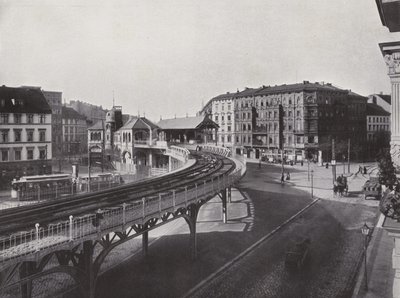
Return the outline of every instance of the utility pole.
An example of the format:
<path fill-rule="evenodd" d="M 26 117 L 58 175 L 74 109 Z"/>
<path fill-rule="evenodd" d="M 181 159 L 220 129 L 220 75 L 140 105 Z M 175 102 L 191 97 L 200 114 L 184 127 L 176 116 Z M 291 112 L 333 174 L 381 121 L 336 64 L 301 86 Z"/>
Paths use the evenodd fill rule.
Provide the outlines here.
<path fill-rule="evenodd" d="M 332 171 L 333 179 L 333 183 L 335 183 L 336 179 L 336 168 L 335 151 L 335 140 L 336 139 L 332 138 Z"/>
<path fill-rule="evenodd" d="M 90 175 L 91 167 L 90 152 L 90 148 L 88 148 L 88 182 L 87 189 L 89 193 L 90 191 L 90 183 L 91 179 Z"/>
<path fill-rule="evenodd" d="M 348 138 L 348 173 L 350 173 L 350 152 L 351 140 L 352 139 Z"/>

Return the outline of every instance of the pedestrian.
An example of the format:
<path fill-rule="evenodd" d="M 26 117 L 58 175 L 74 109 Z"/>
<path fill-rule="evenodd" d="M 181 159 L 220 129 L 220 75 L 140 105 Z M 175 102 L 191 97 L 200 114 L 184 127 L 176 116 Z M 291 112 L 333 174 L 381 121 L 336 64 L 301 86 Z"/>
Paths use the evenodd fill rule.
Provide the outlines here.
<path fill-rule="evenodd" d="M 285 183 L 284 182 L 285 176 L 284 178 L 284 174 L 282 171 L 281 180 L 281 184 Z"/>
<path fill-rule="evenodd" d="M 329 165 L 327 161 L 325 166 L 327 170 L 329 167 Z"/>
<path fill-rule="evenodd" d="M 364 167 L 364 175 L 368 174 L 367 173 L 367 169 L 365 165 Z"/>
<path fill-rule="evenodd" d="M 261 158 L 259 161 L 258 168 L 261 168 Z"/>
<path fill-rule="evenodd" d="M 301 160 L 301 166 L 303 166 L 303 160 Z"/>
<path fill-rule="evenodd" d="M 286 180 L 290 180 L 290 174 L 288 171 L 286 175 Z"/>

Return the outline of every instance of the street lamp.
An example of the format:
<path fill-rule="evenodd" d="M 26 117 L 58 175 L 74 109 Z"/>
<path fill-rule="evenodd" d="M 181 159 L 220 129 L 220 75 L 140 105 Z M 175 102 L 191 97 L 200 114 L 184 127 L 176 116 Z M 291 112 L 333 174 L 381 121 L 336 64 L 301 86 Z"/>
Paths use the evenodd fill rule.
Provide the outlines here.
<path fill-rule="evenodd" d="M 312 168 L 311 173 L 311 198 L 313 198 L 313 177 L 314 171 Z"/>
<path fill-rule="evenodd" d="M 367 253 L 368 237 L 370 233 L 371 229 L 365 222 L 363 226 L 361 229 L 362 234 L 365 236 L 364 241 L 364 265 L 365 283 L 365 290 L 368 291 L 368 287 L 367 270 Z"/>

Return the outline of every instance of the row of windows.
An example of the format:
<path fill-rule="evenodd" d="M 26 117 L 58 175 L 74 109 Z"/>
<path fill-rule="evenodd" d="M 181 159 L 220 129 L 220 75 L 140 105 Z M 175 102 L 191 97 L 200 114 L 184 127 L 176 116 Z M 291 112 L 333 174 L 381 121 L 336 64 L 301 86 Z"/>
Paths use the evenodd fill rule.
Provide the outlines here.
<path fill-rule="evenodd" d="M 388 123 L 390 121 L 389 118 L 390 117 L 368 117 L 368 122 L 384 123 Z"/>
<path fill-rule="evenodd" d="M 221 105 L 221 110 L 223 111 L 225 110 L 225 106 L 223 102 Z M 231 110 L 231 106 L 229 102 L 227 105 L 227 110 L 229 111 Z M 215 105 L 215 109 L 218 110 L 219 106 L 217 102 Z"/>
<path fill-rule="evenodd" d="M 382 130 L 385 131 L 389 131 L 389 125 L 373 125 L 369 124 L 368 127 L 368 131 L 378 131 Z"/>
<path fill-rule="evenodd" d="M 12 150 L 6 149 L 1 149 L 1 161 L 5 162 L 10 161 L 18 161 L 22 160 L 22 152 L 23 148 L 9 148 Z M 35 148 L 33 147 L 29 147 L 27 148 L 26 149 L 26 159 L 29 160 L 33 160 L 34 158 L 34 152 Z M 38 148 L 39 152 L 39 159 L 43 159 L 41 160 L 47 159 L 47 151 L 46 147 L 40 147 Z"/>
<path fill-rule="evenodd" d="M 34 114 L 27 114 L 26 119 L 25 118 L 23 123 L 22 120 L 22 114 L 16 113 L 17 114 L 13 114 L 13 123 L 15 124 L 19 124 L 24 123 L 33 124 L 34 122 Z M 7 124 L 11 123 L 10 120 L 10 114 L 0 114 L 0 124 Z M 42 124 L 46 123 L 46 115 L 44 114 L 40 114 L 39 117 L 39 121 L 38 123 Z"/>
<path fill-rule="evenodd" d="M 219 117 L 218 115 L 215 115 L 214 119 L 216 120 L 214 121 L 218 121 Z M 231 115 L 227 115 L 227 120 L 230 121 L 231 121 Z M 225 119 L 224 115 L 222 115 L 221 118 L 222 121 L 226 120 Z"/>
<path fill-rule="evenodd" d="M 10 134 L 8 129 L 2 129 L 4 130 L 0 130 L 0 141 L 1 143 L 14 142 L 36 142 L 34 141 L 45 142 L 46 140 L 46 129 L 39 129 L 38 140 L 35 136 L 35 132 L 34 134 L 35 129 L 27 129 L 25 130 L 25 134 L 23 134 L 23 129 L 13 129 L 13 139 L 11 140 Z"/>

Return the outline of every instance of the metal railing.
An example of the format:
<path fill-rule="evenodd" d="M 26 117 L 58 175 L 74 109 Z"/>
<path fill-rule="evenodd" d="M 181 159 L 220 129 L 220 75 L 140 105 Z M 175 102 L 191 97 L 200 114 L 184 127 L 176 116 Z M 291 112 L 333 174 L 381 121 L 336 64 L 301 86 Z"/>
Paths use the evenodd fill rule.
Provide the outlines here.
<path fill-rule="evenodd" d="M 227 157 L 228 157 L 232 156 L 231 151 L 231 150 L 225 147 L 209 145 L 202 145 L 201 148 L 202 151 L 210 152 L 213 153 Z"/>
<path fill-rule="evenodd" d="M 0 239 L 0 265 L 8 262 L 17 261 L 28 255 L 33 255 L 41 251 L 52 249 L 60 249 L 74 241 L 82 241 L 95 237 L 99 237 L 110 232 L 124 230 L 128 227 L 134 224 L 144 224 L 149 218 L 159 218 L 167 212 L 175 212 L 180 208 L 185 207 L 202 199 L 206 199 L 212 197 L 225 188 L 231 186 L 241 178 L 243 174 L 243 167 L 237 167 L 234 172 L 228 175 L 223 175 L 200 182 L 149 197 L 145 197 L 138 201 L 129 202 L 113 207 L 99 210 L 94 214 L 90 214 L 79 217 L 70 216 L 68 221 L 58 222 L 41 228 L 37 223 L 34 230 L 13 234 L 8 237 Z"/>

